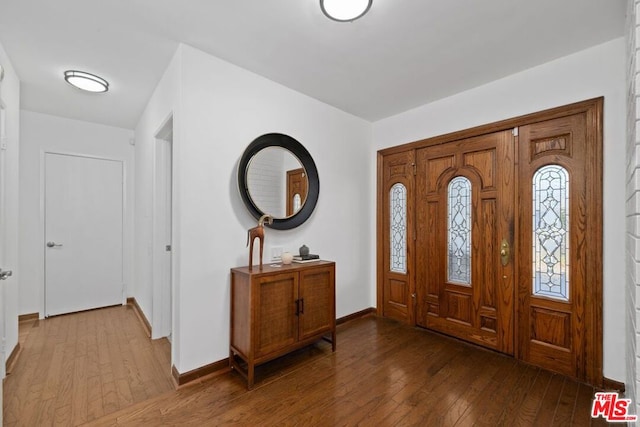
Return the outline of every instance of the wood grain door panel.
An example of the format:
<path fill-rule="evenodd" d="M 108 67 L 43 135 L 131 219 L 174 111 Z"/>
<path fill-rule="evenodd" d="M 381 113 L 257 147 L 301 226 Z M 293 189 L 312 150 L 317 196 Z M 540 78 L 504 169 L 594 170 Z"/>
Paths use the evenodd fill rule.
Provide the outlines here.
<path fill-rule="evenodd" d="M 414 226 L 413 222 L 414 202 L 414 150 L 409 151 L 385 157 L 381 167 L 382 179 L 382 201 L 381 214 L 385 237 L 382 246 L 383 260 L 381 264 L 382 272 L 378 274 L 382 277 L 383 289 L 382 315 L 412 324 L 414 315 L 413 300 L 413 270 Z M 405 267 L 404 272 L 392 265 L 392 242 L 394 238 L 391 228 L 393 217 L 391 210 L 391 192 L 395 185 L 404 186 L 406 203 L 404 234 L 404 245 Z"/>
<path fill-rule="evenodd" d="M 286 274 L 281 274 L 263 277 L 259 279 L 259 293 L 256 304 L 259 309 L 259 321 L 253 321 L 253 327 L 257 329 L 254 334 L 256 338 L 255 352 L 257 357 L 261 357 L 295 343 L 298 339 L 298 334 L 295 302 L 298 298 L 298 275 Z"/>
<path fill-rule="evenodd" d="M 318 268 L 320 269 L 305 270 L 300 272 L 300 279 L 299 298 L 301 302 L 299 308 L 299 340 L 303 340 L 320 333 L 332 330 L 332 326 L 335 321 L 335 307 L 332 302 L 335 300 L 333 282 L 334 284 L 334 268 Z"/>
<path fill-rule="evenodd" d="M 509 130 L 418 150 L 416 156 L 417 169 L 416 186 L 416 215 L 417 233 L 416 250 L 420 258 L 416 266 L 416 320 L 417 324 L 468 340 L 513 355 L 514 343 L 513 331 L 514 319 L 514 280 L 512 259 L 505 267 L 500 264 L 499 250 L 502 239 L 513 245 L 514 175 L 514 138 Z M 471 184 L 471 277 L 470 284 L 462 284 L 448 279 L 448 184 L 456 177 L 465 177 Z"/>

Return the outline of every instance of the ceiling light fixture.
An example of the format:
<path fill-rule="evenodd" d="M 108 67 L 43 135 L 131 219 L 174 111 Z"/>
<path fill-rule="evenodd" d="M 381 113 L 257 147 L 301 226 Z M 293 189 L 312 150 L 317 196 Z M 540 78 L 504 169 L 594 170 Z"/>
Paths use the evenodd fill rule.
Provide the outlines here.
<path fill-rule="evenodd" d="M 64 77 L 67 82 L 73 86 L 82 90 L 86 91 L 99 93 L 108 91 L 109 83 L 102 78 L 86 72 L 74 70 L 69 70 L 64 72 Z"/>
<path fill-rule="evenodd" d="M 320 6 L 323 13 L 330 19 L 341 22 L 351 22 L 361 17 L 367 13 L 372 4 L 372 0 L 320 0 Z"/>

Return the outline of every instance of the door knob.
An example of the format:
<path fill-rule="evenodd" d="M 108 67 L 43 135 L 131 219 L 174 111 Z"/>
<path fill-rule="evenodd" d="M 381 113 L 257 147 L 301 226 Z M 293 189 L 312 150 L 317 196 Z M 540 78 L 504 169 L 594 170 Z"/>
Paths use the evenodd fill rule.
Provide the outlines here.
<path fill-rule="evenodd" d="M 64 246 L 61 244 L 56 244 L 55 242 L 51 241 L 50 241 L 46 243 L 46 246 L 50 248 Z"/>
<path fill-rule="evenodd" d="M 5 280 L 9 277 L 12 276 L 12 272 L 11 270 L 5 271 L 4 272 L 1 268 L 0 270 L 0 280 Z"/>

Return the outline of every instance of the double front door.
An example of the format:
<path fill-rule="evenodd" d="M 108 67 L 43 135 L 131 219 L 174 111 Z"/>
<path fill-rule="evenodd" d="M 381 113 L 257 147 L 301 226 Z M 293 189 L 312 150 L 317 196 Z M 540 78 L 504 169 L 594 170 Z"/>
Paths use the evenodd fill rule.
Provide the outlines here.
<path fill-rule="evenodd" d="M 601 214 L 600 210 L 601 189 L 598 126 L 599 102 L 591 102 L 567 112 L 562 109 L 544 113 L 546 119 L 507 129 L 458 138 L 443 138 L 424 142 L 413 149 L 381 156 L 379 184 L 381 253 L 379 280 L 383 283 L 379 290 L 383 314 L 515 356 L 530 363 L 595 384 L 602 382 L 601 293 Z"/>

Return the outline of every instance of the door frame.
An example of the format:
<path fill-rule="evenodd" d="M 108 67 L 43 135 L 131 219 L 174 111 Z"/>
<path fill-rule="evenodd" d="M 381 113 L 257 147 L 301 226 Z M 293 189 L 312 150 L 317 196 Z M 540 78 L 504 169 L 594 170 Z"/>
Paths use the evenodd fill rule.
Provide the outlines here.
<path fill-rule="evenodd" d="M 60 155 L 108 161 L 120 162 L 122 165 L 122 216 L 123 220 L 122 233 L 122 276 L 121 280 L 123 285 L 122 294 L 122 304 L 126 306 L 127 285 L 125 278 L 125 274 L 127 262 L 126 251 L 126 244 L 128 237 L 128 232 L 126 222 L 128 217 L 127 194 L 127 165 L 126 160 L 111 157 L 90 155 L 76 152 L 41 149 L 40 156 L 39 223 L 39 228 L 38 233 L 40 237 L 42 255 L 39 282 L 40 295 L 39 298 L 39 318 L 44 320 L 46 311 L 46 234 L 45 225 L 46 217 L 45 206 L 46 184 L 46 176 L 45 171 L 47 154 Z"/>
<path fill-rule="evenodd" d="M 176 192 L 175 179 L 175 154 L 173 134 L 175 130 L 173 113 L 170 113 L 154 134 L 153 156 L 152 201 L 152 275 L 153 281 L 152 288 L 151 329 L 152 339 L 162 338 L 171 335 L 172 342 L 174 338 L 174 309 L 176 258 L 175 253 L 175 221 L 176 215 L 175 196 Z M 157 211 L 159 202 L 161 186 L 160 182 L 166 172 L 171 174 L 171 188 L 165 190 L 170 190 L 171 196 L 170 210 L 171 214 L 171 253 L 169 285 L 169 289 L 164 289 L 159 285 L 163 282 L 158 279 L 164 275 L 164 266 L 161 261 L 162 255 L 160 247 L 166 244 L 164 240 L 164 228 L 167 223 L 160 223 L 160 216 Z M 158 165 L 159 157 L 159 146 L 163 143 L 168 143 L 171 160 L 171 167 L 169 171 L 159 169 Z M 167 298 L 169 298 L 169 306 L 165 307 Z"/>
<path fill-rule="evenodd" d="M 10 268 L 5 264 L 7 248 L 6 239 L 7 232 L 6 225 L 6 154 L 7 150 L 6 143 L 6 106 L 0 97 L 0 268 L 6 269 Z M 5 286 L 3 282 L 0 282 L 0 384 L 3 384 L 3 380 L 6 376 L 6 362 L 7 358 L 6 351 L 6 331 Z M 0 387 L 0 394 L 3 394 L 3 387 Z M 2 414 L 0 414 L 0 425 L 2 422 Z M 0 404 L 2 404 L 2 396 L 0 396 Z"/>
<path fill-rule="evenodd" d="M 471 128 L 379 150 L 377 154 L 376 259 L 376 274 L 377 314 L 382 317 L 384 286 L 384 250 L 385 227 L 382 213 L 386 207 L 383 202 L 384 198 L 383 171 L 382 167 L 384 156 L 428 147 L 496 132 L 517 128 L 528 124 L 555 119 L 576 114 L 586 114 L 587 125 L 586 136 L 589 146 L 587 162 L 593 177 L 586 191 L 590 201 L 587 214 L 591 221 L 588 236 L 589 242 L 586 281 L 591 285 L 587 296 L 598 303 L 589 306 L 586 315 L 588 324 L 586 340 L 585 357 L 588 362 L 586 369 L 586 380 L 591 384 L 602 387 L 604 379 L 603 368 L 603 183 L 603 114 L 604 96 Z M 517 217 L 518 208 L 517 195 L 514 201 L 516 212 L 514 236 L 518 236 L 519 229 Z M 516 307 L 520 304 L 520 290 L 516 283 L 514 299 Z M 415 252 L 407 254 L 409 265 L 416 265 L 416 256 Z M 415 292 L 415 268 L 409 281 L 413 288 L 409 292 L 409 296 Z M 516 256 L 514 260 L 514 277 L 519 277 L 519 261 Z M 514 332 L 521 326 L 517 311 L 514 317 Z M 515 153 L 519 151 L 519 141 L 516 131 L 515 138 Z M 415 315 L 409 316 L 408 324 L 415 327 Z M 519 354 L 518 340 L 514 336 L 515 354 Z M 519 253 L 519 242 L 513 242 L 514 253 Z M 415 236 L 416 225 L 414 220 L 414 230 L 408 230 L 408 236 Z M 519 184 L 516 177 L 516 189 Z M 415 311 L 415 304 L 410 305 Z"/>

